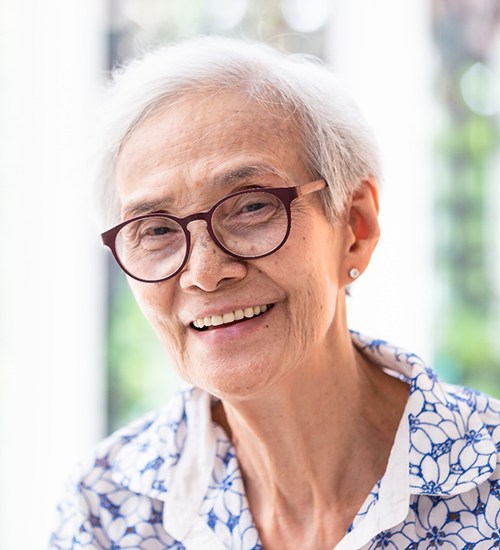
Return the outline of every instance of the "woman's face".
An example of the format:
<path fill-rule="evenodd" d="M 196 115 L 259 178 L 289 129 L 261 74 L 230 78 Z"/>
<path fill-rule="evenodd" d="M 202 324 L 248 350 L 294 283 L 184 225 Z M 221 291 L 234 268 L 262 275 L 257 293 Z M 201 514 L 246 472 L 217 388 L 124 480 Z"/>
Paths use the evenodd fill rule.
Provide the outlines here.
<path fill-rule="evenodd" d="M 292 206 L 292 229 L 286 244 L 273 255 L 252 261 L 238 260 L 224 253 L 211 239 L 202 220 L 189 225 L 192 238 L 191 254 L 183 271 L 172 279 L 158 283 L 145 283 L 129 280 L 133 293 L 183 378 L 221 398 L 236 399 L 253 396 L 277 383 L 295 369 L 325 360 L 325 355 L 332 344 L 339 291 L 347 282 L 348 263 L 346 257 L 350 242 L 348 225 L 330 225 L 323 215 L 317 193 L 296 200 Z M 164 109 L 141 124 L 131 135 L 121 150 L 116 167 L 116 186 L 125 219 L 138 212 L 163 211 L 179 217 L 208 209 L 225 195 L 254 184 L 275 187 L 305 184 L 312 179 L 300 157 L 298 144 L 285 120 L 270 114 L 257 104 L 238 95 L 225 94 L 215 98 L 192 97 Z M 193 321 L 212 316 L 221 316 L 257 306 L 267 306 L 267 311 L 250 318 L 200 331 L 193 326 Z"/>

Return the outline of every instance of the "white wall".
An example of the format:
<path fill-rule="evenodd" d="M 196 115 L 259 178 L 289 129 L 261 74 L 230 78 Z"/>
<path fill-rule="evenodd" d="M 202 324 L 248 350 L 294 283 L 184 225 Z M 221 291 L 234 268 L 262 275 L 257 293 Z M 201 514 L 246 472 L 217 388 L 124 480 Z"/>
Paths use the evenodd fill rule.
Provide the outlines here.
<path fill-rule="evenodd" d="M 105 1 L 99 0 L 4 0 L 0 9 L 0 339 L 0 548 L 21 550 L 45 547 L 56 498 L 60 496 L 62 479 L 80 455 L 101 436 L 103 425 L 103 376 L 100 346 L 103 333 L 102 259 L 87 205 L 89 165 L 85 155 L 87 140 L 85 133 L 102 78 Z"/>
<path fill-rule="evenodd" d="M 437 114 L 431 96 L 434 59 L 431 45 L 428 3 L 420 0 L 334 0 L 327 49 L 330 64 L 347 84 L 374 131 L 381 149 L 384 175 L 381 198 L 381 240 L 368 271 L 353 285 L 349 308 L 350 326 L 375 337 L 387 339 L 422 355 L 429 361 L 432 356 L 432 277 L 432 209 L 431 136 Z"/>

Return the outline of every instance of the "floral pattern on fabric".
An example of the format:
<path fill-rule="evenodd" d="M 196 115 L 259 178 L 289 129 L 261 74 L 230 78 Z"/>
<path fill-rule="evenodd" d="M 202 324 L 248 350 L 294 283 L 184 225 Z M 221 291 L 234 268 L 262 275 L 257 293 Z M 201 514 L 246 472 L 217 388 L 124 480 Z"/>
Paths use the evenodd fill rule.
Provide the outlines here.
<path fill-rule="evenodd" d="M 149 550 L 159 548 L 180 550 L 184 548 L 183 544 L 170 537 L 162 528 L 163 510 L 162 502 L 153 497 L 136 493 L 129 490 L 126 482 L 118 484 L 112 480 L 111 473 L 119 470 L 113 461 L 116 447 L 127 445 L 139 437 L 145 437 L 156 419 L 152 416 L 136 423 L 128 429 L 118 432 L 113 438 L 114 445 L 108 446 L 106 441 L 98 448 L 94 459 L 86 465 L 83 474 L 78 474 L 69 481 L 67 495 L 57 508 L 59 519 L 57 531 L 52 534 L 49 548 L 66 549 L 93 549 L 97 548 L 114 549 L 131 548 Z M 150 473 L 156 471 L 160 464 L 165 464 L 165 458 L 157 455 L 151 460 L 149 446 L 144 446 L 144 458 L 137 465 L 141 475 L 150 480 L 150 494 L 158 494 L 158 484 L 151 478 Z M 155 430 L 155 440 L 160 434 L 161 430 Z"/>
<path fill-rule="evenodd" d="M 69 482 L 67 494 L 58 507 L 57 524 L 50 541 L 49 549 L 134 548 L 148 550 L 164 549 L 211 550 L 262 550 L 246 497 L 244 485 L 234 447 L 222 430 L 211 422 L 210 397 L 199 389 L 188 387 L 178 393 L 169 406 L 134 423 L 104 440 Z M 483 549 L 500 548 L 500 402 L 469 389 L 445 385 L 417 356 L 380 340 L 370 339 L 352 332 L 353 344 L 364 354 L 388 372 L 410 383 L 410 396 L 402 422 L 405 428 L 394 442 L 395 464 L 407 463 L 407 479 L 395 479 L 389 470 L 371 491 L 338 548 L 350 550 L 361 549 Z M 381 530 L 381 517 L 389 526 Z"/>
<path fill-rule="evenodd" d="M 214 531 L 227 548 L 247 548 L 257 550 L 261 548 L 257 531 L 254 525 L 250 510 L 246 499 L 243 481 L 233 445 L 224 435 L 217 440 L 217 459 L 214 469 L 212 478 L 199 513 L 206 518 L 206 522 Z"/>

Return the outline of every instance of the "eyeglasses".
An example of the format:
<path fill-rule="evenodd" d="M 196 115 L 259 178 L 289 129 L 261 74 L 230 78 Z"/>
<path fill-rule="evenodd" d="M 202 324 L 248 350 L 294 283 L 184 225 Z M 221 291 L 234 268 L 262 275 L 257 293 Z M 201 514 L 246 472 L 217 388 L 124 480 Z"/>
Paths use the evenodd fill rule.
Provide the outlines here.
<path fill-rule="evenodd" d="M 258 259 L 274 253 L 284 245 L 289 235 L 291 227 L 291 205 L 297 198 L 323 189 L 326 185 L 325 180 L 317 180 L 301 186 L 274 188 L 252 188 L 233 193 L 216 202 L 208 211 L 195 213 L 180 219 L 169 214 L 155 213 L 138 216 L 123 222 L 101 234 L 103 242 L 112 252 L 118 264 L 130 277 L 143 282 L 160 282 L 173 277 L 181 271 L 187 262 L 191 248 L 191 237 L 187 225 L 196 220 L 205 220 L 209 234 L 216 244 L 230 256 L 240 259 Z"/>

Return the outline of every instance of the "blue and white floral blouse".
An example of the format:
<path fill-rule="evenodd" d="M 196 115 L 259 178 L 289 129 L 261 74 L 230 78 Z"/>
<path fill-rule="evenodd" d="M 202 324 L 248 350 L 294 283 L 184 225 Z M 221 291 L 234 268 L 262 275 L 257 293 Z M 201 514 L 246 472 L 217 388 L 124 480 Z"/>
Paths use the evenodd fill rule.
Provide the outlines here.
<path fill-rule="evenodd" d="M 50 549 L 132 548 L 137 549 L 240 550 L 261 549 L 258 533 L 254 526 L 234 448 L 224 431 L 211 420 L 211 396 L 198 389 L 189 387 L 180 391 L 169 406 L 136 422 L 112 435 L 101 443 L 90 461 L 79 470 L 58 510 L 58 522 L 50 543 Z M 388 548 L 393 549 L 500 549 L 500 402 L 472 390 L 446 385 L 416 356 L 379 340 L 371 340 L 352 332 L 353 342 L 365 355 L 410 384 L 411 392 L 383 478 L 373 488 L 342 541 L 336 546 L 337 550 Z"/>

